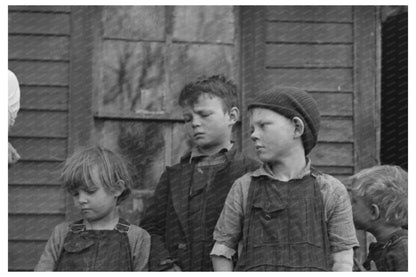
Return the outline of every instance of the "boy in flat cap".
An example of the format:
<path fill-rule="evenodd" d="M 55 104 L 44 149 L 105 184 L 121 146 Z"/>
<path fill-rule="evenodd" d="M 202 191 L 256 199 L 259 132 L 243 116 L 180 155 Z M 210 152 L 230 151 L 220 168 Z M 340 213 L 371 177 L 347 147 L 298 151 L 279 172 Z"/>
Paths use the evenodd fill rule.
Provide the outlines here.
<path fill-rule="evenodd" d="M 282 88 L 276 87 L 259 94 L 248 106 L 250 114 L 251 138 L 255 144 L 258 157 L 263 163 L 262 167 L 246 174 L 235 181 L 227 197 L 223 210 L 215 228 L 214 235 L 215 244 L 211 253 L 214 270 L 221 271 L 230 270 L 245 271 L 351 271 L 353 264 L 353 247 L 358 246 L 348 193 L 343 184 L 333 177 L 322 173 L 311 167 L 311 160 L 307 157 L 316 144 L 319 130 L 320 116 L 316 103 L 313 98 L 304 91 L 294 88 Z M 238 259 L 235 265 L 231 258 L 238 251 Z"/>

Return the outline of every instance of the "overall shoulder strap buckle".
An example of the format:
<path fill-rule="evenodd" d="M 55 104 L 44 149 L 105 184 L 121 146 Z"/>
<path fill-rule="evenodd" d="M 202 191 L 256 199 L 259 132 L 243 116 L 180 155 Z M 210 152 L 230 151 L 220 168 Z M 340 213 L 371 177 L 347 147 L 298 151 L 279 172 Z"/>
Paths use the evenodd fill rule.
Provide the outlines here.
<path fill-rule="evenodd" d="M 115 231 L 116 230 L 122 233 L 127 233 L 129 229 L 130 225 L 131 224 L 127 221 L 121 218 L 120 217 L 119 221 L 115 227 Z"/>
<path fill-rule="evenodd" d="M 318 176 L 319 175 L 323 174 L 318 170 L 313 167 L 310 167 L 310 175 L 316 179 Z"/>
<path fill-rule="evenodd" d="M 82 219 L 77 221 L 76 221 L 70 224 L 69 227 L 71 232 L 75 233 L 79 233 L 86 230 L 86 227 L 84 223 L 83 225 L 83 221 Z"/>

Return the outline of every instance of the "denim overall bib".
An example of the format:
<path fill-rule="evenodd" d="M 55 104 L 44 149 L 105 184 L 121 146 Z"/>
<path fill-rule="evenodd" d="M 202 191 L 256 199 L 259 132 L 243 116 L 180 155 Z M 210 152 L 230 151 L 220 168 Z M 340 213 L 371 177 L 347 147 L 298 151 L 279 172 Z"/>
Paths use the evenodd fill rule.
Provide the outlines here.
<path fill-rule="evenodd" d="M 64 245 L 57 263 L 56 271 L 132 271 L 132 259 L 129 240 L 127 234 L 130 224 L 125 220 L 120 218 L 114 230 L 87 230 L 82 220 L 74 222 L 70 226 L 70 231 L 67 235 L 64 241 Z"/>
<path fill-rule="evenodd" d="M 265 176 L 253 177 L 249 189 L 247 205 L 247 215 L 244 220 L 243 235 L 243 249 L 236 266 L 236 271 L 323 271 L 330 270 L 329 257 L 329 243 L 326 224 L 324 218 L 324 210 L 323 199 L 316 178 L 316 172 L 311 169 L 311 174 L 305 176 L 301 179 L 296 179 L 285 182 L 271 179 Z"/>

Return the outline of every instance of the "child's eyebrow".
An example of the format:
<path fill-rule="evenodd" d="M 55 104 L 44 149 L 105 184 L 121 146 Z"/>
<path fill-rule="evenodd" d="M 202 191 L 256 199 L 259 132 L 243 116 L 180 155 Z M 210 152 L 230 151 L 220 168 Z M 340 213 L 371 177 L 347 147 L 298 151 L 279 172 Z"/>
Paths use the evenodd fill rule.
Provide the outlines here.
<path fill-rule="evenodd" d="M 264 119 L 263 119 L 259 119 L 255 121 L 252 121 L 252 124 L 258 124 L 256 125 L 261 124 L 269 123 L 272 121 Z"/>
<path fill-rule="evenodd" d="M 192 110 L 196 113 L 206 112 L 210 112 L 211 110 L 211 109 L 206 107 L 202 107 L 200 108 L 193 108 Z"/>

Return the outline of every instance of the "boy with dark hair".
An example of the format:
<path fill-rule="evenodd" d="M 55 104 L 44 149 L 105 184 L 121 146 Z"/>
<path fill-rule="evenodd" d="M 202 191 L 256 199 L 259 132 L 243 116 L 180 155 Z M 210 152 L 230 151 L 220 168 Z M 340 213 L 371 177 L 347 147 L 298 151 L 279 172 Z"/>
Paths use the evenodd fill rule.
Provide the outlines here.
<path fill-rule="evenodd" d="M 358 245 L 352 218 L 351 206 L 346 188 L 335 178 L 311 168 L 308 155 L 316 144 L 319 130 L 320 116 L 316 102 L 304 91 L 294 88 L 282 88 L 276 87 L 259 94 L 248 106 L 250 114 L 251 138 L 254 141 L 258 156 L 263 163 L 262 167 L 236 180 L 228 195 L 222 212 L 215 229 L 214 236 L 215 244 L 211 253 L 214 270 L 219 271 L 233 270 L 242 271 L 351 271 L 353 263 L 353 247 Z M 238 247 L 238 261 L 234 266 L 232 258 Z"/>
<path fill-rule="evenodd" d="M 152 240 L 151 252 L 149 265 L 151 270 L 156 271 L 168 270 L 173 271 L 212 271 L 212 265 L 209 255 L 213 245 L 212 233 L 220 213 L 223 207 L 225 198 L 233 182 L 239 177 L 259 166 L 257 162 L 239 154 L 231 139 L 233 125 L 238 121 L 237 95 L 235 85 L 222 76 L 215 75 L 208 78 L 203 78 L 186 85 L 181 92 L 179 99 L 188 133 L 192 136 L 193 147 L 191 151 L 181 158 L 180 163 L 166 169 L 160 179 L 141 226 L 150 233 Z"/>
<path fill-rule="evenodd" d="M 359 270 L 372 270 L 371 266 L 371 262 L 375 263 L 377 271 L 408 271 L 408 231 L 401 227 L 407 225 L 408 213 L 408 191 L 407 193 L 408 179 L 407 172 L 402 169 L 398 166 L 383 165 L 365 169 L 351 177 L 348 181 L 349 185 L 347 186 L 350 193 L 355 226 L 359 229 L 370 232 L 378 241 L 370 244 L 368 256 L 362 267 L 358 264 Z"/>

